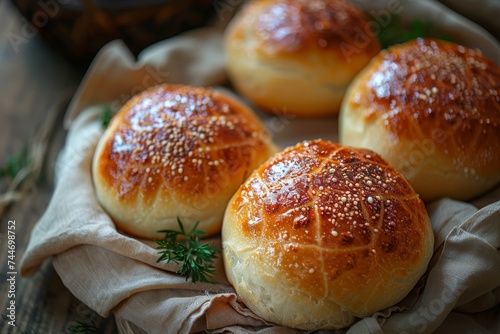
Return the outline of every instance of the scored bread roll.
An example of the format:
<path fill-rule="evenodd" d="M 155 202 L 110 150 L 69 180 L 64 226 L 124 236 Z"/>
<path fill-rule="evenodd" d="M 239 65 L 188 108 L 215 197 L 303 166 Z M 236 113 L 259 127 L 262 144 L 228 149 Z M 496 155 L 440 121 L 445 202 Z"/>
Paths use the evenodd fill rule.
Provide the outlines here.
<path fill-rule="evenodd" d="M 432 255 L 434 238 L 428 215 L 422 201 L 403 177 L 377 154 L 369 150 L 349 147 L 322 140 L 302 142 L 275 155 L 253 173 L 234 195 L 227 207 L 222 228 L 223 260 L 227 277 L 244 303 L 256 314 L 269 321 L 285 326 L 307 330 L 342 328 L 353 323 L 356 317 L 364 317 L 395 304 L 405 297 L 424 273 Z"/>
<path fill-rule="evenodd" d="M 247 3 L 228 25 L 225 36 L 225 46 L 228 74 L 236 90 L 260 107 L 270 112 L 285 113 L 304 117 L 332 115 L 337 114 L 347 85 L 380 49 L 376 36 L 369 30 L 370 24 L 360 9 L 348 0 L 318 0 L 314 1 L 298 0 L 255 0 Z"/>
<path fill-rule="evenodd" d="M 187 231 L 199 222 L 198 228 L 211 235 L 219 232 L 225 208 L 230 198 L 250 173 L 277 150 L 259 119 L 243 104 L 223 93 L 206 88 L 177 85 L 161 85 L 146 90 L 130 99 L 113 118 L 97 146 L 92 166 L 95 191 L 98 200 L 120 229 L 132 235 L 147 238 L 157 238 L 161 236 L 159 230 L 178 230 L 177 217 L 181 220 Z"/>
<path fill-rule="evenodd" d="M 490 189 L 500 182 L 500 67 L 491 60 L 483 56 L 480 51 L 449 42 L 427 39 L 419 39 L 389 48 L 382 52 L 361 72 L 348 89 L 339 117 L 339 139 L 342 144 L 369 148 L 379 153 L 404 175 L 424 200 L 429 201 L 444 197 L 468 200 Z"/>

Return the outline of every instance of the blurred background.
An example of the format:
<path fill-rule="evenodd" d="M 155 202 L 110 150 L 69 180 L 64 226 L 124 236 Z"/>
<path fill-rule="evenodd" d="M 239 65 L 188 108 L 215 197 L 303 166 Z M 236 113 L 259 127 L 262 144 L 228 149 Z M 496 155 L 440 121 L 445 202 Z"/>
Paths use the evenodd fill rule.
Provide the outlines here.
<path fill-rule="evenodd" d="M 80 66 L 88 65 L 99 49 L 108 42 L 115 39 L 122 39 L 134 54 L 138 54 L 142 49 L 156 42 L 176 35 L 187 30 L 229 19 L 245 0 L 127 0 L 11 0 L 16 9 L 32 27 L 24 29 L 26 34 L 35 33 L 30 29 L 35 29 L 46 43 L 69 59 L 74 64 Z M 488 30 L 498 39 L 500 35 L 500 20 L 493 18 L 500 13 L 500 0 L 440 0 L 442 3 Z"/>
<path fill-rule="evenodd" d="M 132 52 L 136 54 L 149 45 L 187 30 L 203 26 L 211 22 L 216 12 L 213 0 L 147 0 L 143 1 L 131 0 L 62 0 L 12 0 L 13 4 L 18 12 L 38 31 L 42 40 L 69 59 L 76 65 L 85 66 L 90 62 L 98 50 L 109 41 L 116 39 L 123 39 Z"/>

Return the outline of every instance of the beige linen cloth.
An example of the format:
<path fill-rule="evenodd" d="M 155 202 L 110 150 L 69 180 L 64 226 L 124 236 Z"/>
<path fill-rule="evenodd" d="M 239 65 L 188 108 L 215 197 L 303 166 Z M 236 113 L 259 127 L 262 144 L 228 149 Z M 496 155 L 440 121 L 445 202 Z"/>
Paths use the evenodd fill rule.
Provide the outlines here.
<path fill-rule="evenodd" d="M 37 270 L 41 263 L 51 256 L 55 269 L 68 289 L 80 300 L 104 317 L 113 313 L 122 332 L 161 333 L 297 333 L 301 332 L 267 323 L 254 314 L 241 303 L 226 279 L 221 261 L 217 262 L 216 284 L 192 283 L 175 274 L 176 265 L 156 263 L 158 255 L 153 242 L 129 237 L 117 231 L 111 219 L 98 204 L 94 195 L 91 172 L 91 162 L 96 144 L 102 132 L 99 116 L 104 102 L 116 109 L 131 96 L 144 88 L 163 82 L 188 83 L 196 85 L 217 85 L 225 82 L 225 67 L 220 30 L 214 29 L 201 29 L 150 47 L 135 60 L 121 42 L 111 42 L 97 56 L 72 101 L 65 122 L 69 129 L 65 145 L 56 164 L 56 188 L 47 210 L 35 226 L 21 265 L 22 275 L 28 276 Z M 427 273 L 407 297 L 397 305 L 358 322 L 350 328 L 336 333 L 423 333 L 456 331 L 466 333 L 496 333 L 500 332 L 500 218 L 500 187 L 470 204 L 445 199 L 428 205 L 435 235 L 435 252 Z M 336 119 L 302 120 L 287 116 L 285 111 L 276 115 L 259 114 L 277 142 L 284 146 L 308 138 L 320 137 L 336 140 Z M 490 38 L 479 31 L 478 41 L 488 44 Z M 499 55 L 498 46 L 490 43 L 489 52 Z M 220 237 L 214 237 L 213 241 L 220 246 Z M 405 9 L 414 4 L 407 2 Z M 458 19 L 450 13 L 452 21 Z"/>

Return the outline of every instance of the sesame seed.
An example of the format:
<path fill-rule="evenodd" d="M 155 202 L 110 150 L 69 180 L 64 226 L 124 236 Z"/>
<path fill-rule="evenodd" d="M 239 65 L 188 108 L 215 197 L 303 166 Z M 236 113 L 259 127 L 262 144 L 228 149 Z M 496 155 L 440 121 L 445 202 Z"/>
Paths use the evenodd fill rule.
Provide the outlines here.
<path fill-rule="evenodd" d="M 338 236 L 338 232 L 334 230 L 332 230 L 331 233 L 334 237 L 337 237 Z"/>
<path fill-rule="evenodd" d="M 367 200 L 370 204 L 373 203 L 373 199 L 371 196 L 367 198 Z"/>

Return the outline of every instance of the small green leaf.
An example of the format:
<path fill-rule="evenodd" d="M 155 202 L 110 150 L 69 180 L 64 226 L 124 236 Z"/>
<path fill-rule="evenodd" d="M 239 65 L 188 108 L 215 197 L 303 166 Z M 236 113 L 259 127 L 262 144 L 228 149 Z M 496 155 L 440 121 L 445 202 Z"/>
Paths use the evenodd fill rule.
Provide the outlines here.
<path fill-rule="evenodd" d="M 114 116 L 110 106 L 106 105 L 103 105 L 103 110 L 100 115 L 100 120 L 103 128 L 107 128 L 113 116 Z"/>
<path fill-rule="evenodd" d="M 95 334 L 99 333 L 99 331 L 95 323 L 94 322 L 88 323 L 83 322 L 81 321 L 77 321 L 77 325 L 73 325 L 69 327 L 69 332 L 72 334 Z"/>
<path fill-rule="evenodd" d="M 381 29 L 380 33 L 377 35 L 382 48 L 386 48 L 392 45 L 406 42 L 421 37 L 427 37 L 445 40 L 449 41 L 453 41 L 452 38 L 443 34 L 434 23 L 416 19 L 405 23 L 399 16 L 395 15 L 387 26 Z"/>
<path fill-rule="evenodd" d="M 24 146 L 18 153 L 10 156 L 9 157 L 5 166 L 0 169 L 0 177 L 4 177 L 9 176 L 7 177 L 13 178 L 24 168 L 29 165 L 28 153 L 27 146 Z"/>

